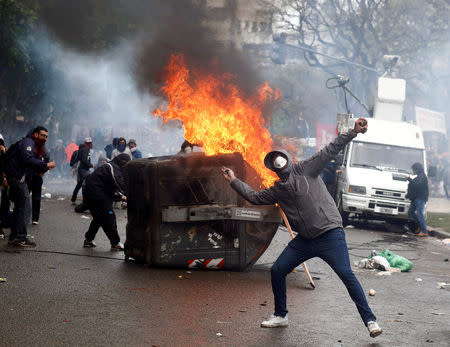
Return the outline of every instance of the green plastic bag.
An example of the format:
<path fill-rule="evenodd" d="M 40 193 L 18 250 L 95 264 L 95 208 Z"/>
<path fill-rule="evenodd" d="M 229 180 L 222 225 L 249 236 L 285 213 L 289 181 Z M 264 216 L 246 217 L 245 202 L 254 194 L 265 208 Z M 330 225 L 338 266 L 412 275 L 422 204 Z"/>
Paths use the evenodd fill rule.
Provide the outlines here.
<path fill-rule="evenodd" d="M 405 272 L 411 270 L 413 266 L 412 262 L 409 260 L 401 256 L 394 253 L 387 249 L 386 249 L 379 253 L 377 254 L 387 259 L 391 267 L 400 268 L 401 272 Z"/>

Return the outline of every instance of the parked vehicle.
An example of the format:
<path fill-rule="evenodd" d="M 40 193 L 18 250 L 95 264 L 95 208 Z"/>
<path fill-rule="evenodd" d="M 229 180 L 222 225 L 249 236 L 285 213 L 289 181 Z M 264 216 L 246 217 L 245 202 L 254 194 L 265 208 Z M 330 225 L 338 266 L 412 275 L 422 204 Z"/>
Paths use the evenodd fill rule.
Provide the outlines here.
<path fill-rule="evenodd" d="M 405 198 L 408 184 L 407 176 L 412 175 L 411 167 L 413 163 L 418 162 L 426 168 L 425 146 L 422 132 L 419 127 L 411 123 L 368 118 L 368 130 L 365 134 L 361 134 L 347 146 L 342 157 L 337 162 L 337 183 L 335 199 L 339 210 L 342 216 L 344 224 L 348 224 L 349 218 L 364 219 L 378 219 L 390 221 L 405 221 L 409 219 L 408 212 L 410 201 Z"/>

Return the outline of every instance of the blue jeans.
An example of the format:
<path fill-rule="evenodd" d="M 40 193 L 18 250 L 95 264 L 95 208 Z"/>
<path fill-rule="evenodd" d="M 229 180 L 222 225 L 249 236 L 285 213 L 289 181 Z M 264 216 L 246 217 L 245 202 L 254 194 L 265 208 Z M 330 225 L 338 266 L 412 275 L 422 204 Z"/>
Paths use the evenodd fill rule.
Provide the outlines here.
<path fill-rule="evenodd" d="M 312 240 L 305 239 L 299 236 L 290 241 L 288 245 L 281 254 L 271 268 L 271 275 L 272 289 L 274 294 L 275 308 L 275 315 L 283 317 L 288 313 L 286 305 L 286 276 L 296 267 L 302 263 L 314 257 L 318 257 L 324 260 L 336 273 L 345 285 L 352 299 L 356 305 L 363 322 L 367 325 L 367 322 L 377 320 L 368 305 L 363 289 L 351 269 L 347 246 L 344 232 L 342 228 L 336 228 L 325 233 Z"/>
<path fill-rule="evenodd" d="M 25 182 L 22 183 L 15 181 L 10 182 L 10 197 L 14 204 L 14 208 L 11 223 L 11 230 L 9 238 L 10 241 L 25 241 L 27 237 L 27 226 L 29 222 L 31 211 L 30 197 L 28 187 Z"/>
<path fill-rule="evenodd" d="M 424 215 L 424 210 L 426 202 L 425 200 L 419 199 L 414 199 L 411 203 L 408 211 L 408 215 L 413 218 L 416 223 L 421 227 L 423 233 L 428 233 L 427 228 L 427 227 Z"/>

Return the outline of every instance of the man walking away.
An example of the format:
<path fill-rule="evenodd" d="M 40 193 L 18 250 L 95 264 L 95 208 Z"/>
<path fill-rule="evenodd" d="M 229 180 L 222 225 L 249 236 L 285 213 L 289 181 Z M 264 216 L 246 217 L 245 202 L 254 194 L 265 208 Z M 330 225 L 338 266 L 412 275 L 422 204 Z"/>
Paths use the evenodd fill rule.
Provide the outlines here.
<path fill-rule="evenodd" d="M 65 170 L 64 170 L 66 166 L 66 155 L 62 140 L 58 138 L 57 142 L 57 146 L 54 148 L 52 158 L 53 156 L 54 162 L 55 161 L 58 178 L 63 178 L 66 174 Z"/>
<path fill-rule="evenodd" d="M 320 177 L 320 173 L 335 156 L 356 136 L 367 131 L 367 122 L 364 118 L 360 118 L 356 121 L 354 129 L 345 134 L 341 134 L 331 143 L 310 158 L 294 164 L 289 154 L 285 150 L 269 152 L 264 159 L 265 166 L 276 173 L 280 179 L 270 188 L 260 191 L 255 191 L 244 182 L 236 178 L 233 171 L 227 168 L 224 169 L 224 177 L 231 183 L 231 187 L 243 197 L 253 204 L 262 205 L 273 205 L 277 202 L 285 213 L 292 228 L 296 231 L 297 235 L 287 246 L 271 268 L 271 277 L 275 308 L 274 313 L 269 319 L 261 323 L 262 328 L 283 327 L 288 325 L 288 314 L 286 298 L 286 277 L 296 267 L 302 263 L 314 257 L 320 257 L 332 268 L 343 282 L 356 306 L 363 321 L 369 331 L 371 337 L 375 337 L 382 333 L 370 308 L 367 302 L 363 289 L 351 269 L 348 251 L 341 217 L 337 208 L 323 181 Z"/>
<path fill-rule="evenodd" d="M 74 189 L 71 200 L 72 204 L 75 205 L 79 190 L 80 190 L 85 179 L 89 174 L 89 169 L 93 167 L 91 160 L 91 150 L 93 146 L 92 138 L 87 137 L 84 142 L 85 143 L 80 144 L 78 151 L 78 159 L 79 163 L 77 175 L 77 184 Z"/>
<path fill-rule="evenodd" d="M 408 211 L 408 215 L 414 219 L 417 224 L 418 228 L 416 231 L 416 235 L 421 237 L 428 236 L 428 232 L 426 222 L 424 215 L 424 211 L 425 205 L 428 199 L 429 194 L 428 183 L 428 179 L 424 171 L 422 164 L 418 163 L 414 163 L 412 166 L 413 175 L 418 175 L 413 179 L 410 177 L 407 178 L 409 182 L 408 187 L 407 193 L 405 197 L 411 201 L 410 207 Z"/>
<path fill-rule="evenodd" d="M 6 170 L 7 181 L 10 188 L 10 197 L 14 204 L 14 208 L 11 225 L 11 231 L 8 244 L 21 247 L 33 247 L 37 244 L 27 238 L 27 226 L 29 222 L 30 214 L 30 198 L 25 175 L 27 168 L 31 168 L 39 170 L 51 169 L 55 167 L 55 162 L 50 162 L 46 163 L 38 158 L 38 154 L 43 150 L 48 136 L 48 132 L 46 128 L 39 126 L 33 130 L 31 135 L 24 138 L 17 143 L 12 150 L 10 157 L 7 159 Z"/>
<path fill-rule="evenodd" d="M 117 229 L 116 217 L 113 208 L 113 201 L 126 201 L 126 183 L 123 172 L 123 167 L 130 159 L 129 155 L 125 154 L 120 154 L 110 162 L 99 167 L 91 174 L 87 177 L 83 187 L 83 200 L 87 205 L 93 217 L 88 230 L 85 234 L 85 239 L 83 246 L 89 248 L 96 247 L 94 240 L 99 229 L 101 226 L 111 244 L 111 250 L 123 250 L 123 245 L 120 241 Z"/>
<path fill-rule="evenodd" d="M 140 150 L 139 151 L 137 147 L 136 140 L 134 139 L 130 139 L 129 142 L 128 146 L 129 146 L 132 156 L 132 159 L 138 159 L 142 158 L 142 154 Z"/>

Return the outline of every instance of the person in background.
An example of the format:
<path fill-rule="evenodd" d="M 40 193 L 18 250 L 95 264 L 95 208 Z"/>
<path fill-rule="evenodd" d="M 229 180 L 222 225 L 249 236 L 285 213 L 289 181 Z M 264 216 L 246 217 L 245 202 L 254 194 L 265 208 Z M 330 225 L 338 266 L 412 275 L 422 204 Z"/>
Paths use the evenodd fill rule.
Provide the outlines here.
<path fill-rule="evenodd" d="M 6 148 L 2 134 L 0 134 L 0 172 L 1 190 L 0 213 L 0 238 L 4 238 L 4 233 L 3 228 L 10 228 L 9 216 L 10 202 L 8 195 L 7 183 L 4 174 L 4 163 L 3 159 L 6 152 Z"/>
<path fill-rule="evenodd" d="M 14 203 L 14 210 L 12 216 L 11 227 L 11 231 L 8 244 L 20 247 L 33 247 L 37 245 L 27 237 L 27 227 L 30 216 L 30 202 L 28 186 L 25 180 L 25 175 L 27 168 L 32 168 L 38 170 L 52 169 L 56 166 L 54 162 L 45 162 L 39 159 L 37 155 L 42 152 L 48 137 L 48 132 L 46 128 L 39 126 L 32 131 L 31 136 L 28 136 L 19 141 L 13 150 L 5 168 L 7 181 L 10 189 L 10 198 Z"/>
<path fill-rule="evenodd" d="M 86 179 L 83 189 L 83 200 L 87 205 L 93 217 L 88 230 L 85 234 L 85 238 L 83 246 L 87 248 L 96 247 L 94 240 L 99 229 L 101 226 L 111 244 L 111 250 L 123 250 L 123 245 L 120 241 L 117 229 L 116 217 L 113 208 L 113 201 L 120 201 L 126 202 L 126 183 L 123 171 L 124 165 L 131 160 L 129 154 L 121 153 L 110 162 L 99 167 L 90 175 Z"/>
<path fill-rule="evenodd" d="M 447 199 L 450 199 L 449 191 L 450 187 L 449 188 L 450 180 L 450 158 L 444 161 L 443 176 L 443 186 L 445 194 Z"/>
<path fill-rule="evenodd" d="M 77 184 L 74 189 L 71 200 L 72 204 L 75 205 L 79 190 L 81 189 L 83 182 L 90 172 L 88 171 L 94 166 L 91 162 L 91 151 L 93 147 L 93 142 L 91 138 L 87 137 L 84 141 L 84 143 L 80 144 L 78 152 L 78 159 L 79 163 L 77 175 Z"/>
<path fill-rule="evenodd" d="M 371 338 L 380 335 L 382 331 L 376 322 L 376 318 L 368 304 L 362 287 L 352 271 L 341 217 L 333 199 L 328 192 L 325 185 L 320 177 L 320 173 L 337 154 L 360 133 L 365 133 L 367 129 L 367 122 L 363 117 L 356 120 L 354 129 L 339 135 L 336 139 L 310 158 L 293 164 L 291 157 L 285 150 L 268 152 L 264 160 L 265 166 L 276 173 L 280 179 L 271 187 L 261 191 L 255 191 L 244 182 L 236 178 L 233 171 L 227 168 L 223 168 L 223 174 L 234 190 L 252 204 L 261 205 L 273 205 L 277 202 L 285 213 L 293 229 L 297 232 L 297 236 L 291 240 L 271 268 L 271 278 L 274 297 L 274 314 L 260 324 L 264 328 L 284 327 L 288 325 L 286 290 L 286 277 L 296 267 L 302 263 L 314 257 L 320 257 L 331 267 L 343 282 L 356 306 L 363 322 L 369 331 Z"/>
<path fill-rule="evenodd" d="M 74 152 L 79 149 L 79 147 L 75 142 L 75 140 L 72 140 L 72 141 L 65 149 L 67 164 L 69 164 L 73 153 Z"/>
<path fill-rule="evenodd" d="M 132 155 L 132 159 L 138 159 L 142 158 L 142 154 L 140 150 L 137 149 L 136 139 L 130 139 L 128 145 Z"/>
<path fill-rule="evenodd" d="M 408 211 L 408 215 L 413 218 L 416 223 L 418 227 L 416 231 L 416 235 L 421 237 L 428 236 L 428 232 L 426 222 L 424 215 L 424 208 L 429 196 L 428 179 L 424 171 L 422 164 L 418 163 L 414 163 L 412 166 L 413 175 L 417 175 L 413 180 L 411 177 L 407 177 L 409 182 L 406 196 L 404 197 L 412 201 L 411 202 L 410 207 Z"/>
<path fill-rule="evenodd" d="M 113 159 L 117 156 L 121 154 L 125 154 L 129 155 L 131 161 L 132 157 L 132 156 L 130 148 L 127 146 L 126 139 L 122 137 L 120 137 L 118 143 L 117 148 L 113 150 L 112 154 L 111 155 L 111 159 Z"/>
<path fill-rule="evenodd" d="M 113 138 L 112 144 L 108 144 L 104 149 L 106 154 L 106 158 L 109 159 L 111 159 L 112 153 L 115 148 L 116 150 L 119 140 L 119 138 L 115 137 L 117 138 Z"/>
<path fill-rule="evenodd" d="M 58 176 L 58 178 L 63 178 L 66 174 L 65 170 L 67 165 L 66 164 L 66 152 L 61 139 L 57 139 L 57 144 L 53 151 L 52 157 L 54 160 L 56 165 L 56 169 Z"/>

